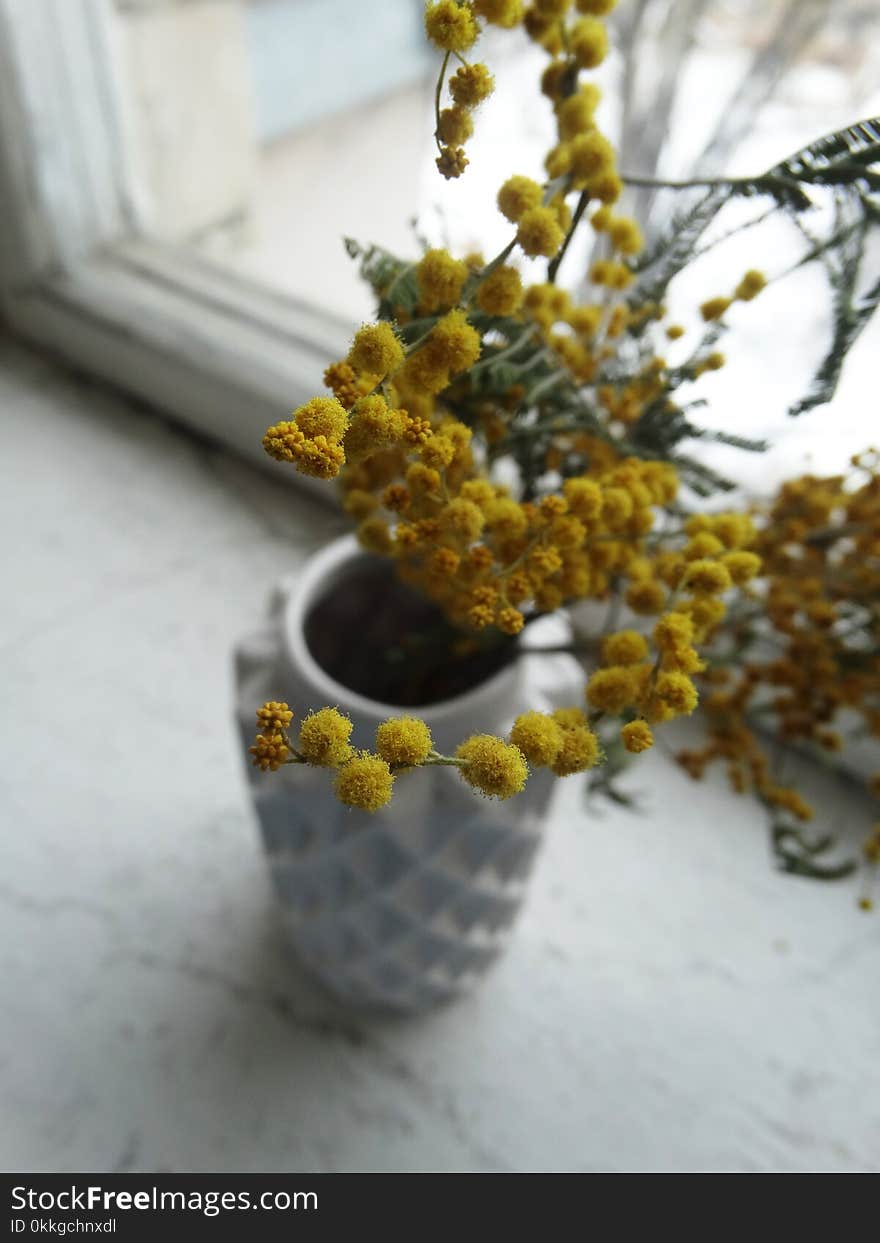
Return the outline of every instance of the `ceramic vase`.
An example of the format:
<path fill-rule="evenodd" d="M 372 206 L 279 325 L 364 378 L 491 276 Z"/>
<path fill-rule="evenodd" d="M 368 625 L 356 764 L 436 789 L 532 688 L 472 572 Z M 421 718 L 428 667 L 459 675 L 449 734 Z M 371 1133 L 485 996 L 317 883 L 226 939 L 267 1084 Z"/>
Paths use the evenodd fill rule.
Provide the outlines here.
<path fill-rule="evenodd" d="M 545 769 L 532 773 L 523 793 L 503 803 L 483 798 L 466 785 L 454 769 L 435 767 L 399 775 L 391 804 L 375 815 L 343 806 L 334 797 L 328 771 L 292 765 L 270 774 L 248 767 L 249 786 L 285 931 L 297 955 L 337 997 L 352 1005 L 416 1012 L 450 999 L 473 986 L 504 947 L 521 904 L 558 784 Z M 265 626 L 239 643 L 236 653 L 236 697 L 243 755 L 254 733 L 254 709 L 266 700 L 286 700 L 295 713 L 292 734 L 305 713 L 326 705 L 336 706 L 354 720 L 353 745 L 373 748 L 376 726 L 390 716 L 415 711 L 429 724 L 437 749 L 448 754 L 471 733 L 507 734 L 517 714 L 530 709 L 545 711 L 582 701 L 584 674 L 576 660 L 564 654 L 529 656 L 527 647 L 557 643 L 567 635 L 566 621 L 556 616 L 532 624 L 523 654 L 468 692 L 421 709 L 403 709 L 364 698 L 334 680 L 313 658 L 305 638 L 305 622 L 316 602 L 332 590 L 344 591 L 346 579 L 368 558 L 351 536 L 331 543 L 275 589 Z M 349 642 L 357 643 L 357 617 L 352 615 Z"/>

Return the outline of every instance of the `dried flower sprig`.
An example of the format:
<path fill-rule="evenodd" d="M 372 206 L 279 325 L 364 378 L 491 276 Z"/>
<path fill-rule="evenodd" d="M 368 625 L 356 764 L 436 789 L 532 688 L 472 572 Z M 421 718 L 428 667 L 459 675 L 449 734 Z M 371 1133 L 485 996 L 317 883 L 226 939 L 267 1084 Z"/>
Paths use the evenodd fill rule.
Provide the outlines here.
<path fill-rule="evenodd" d="M 466 783 L 486 797 L 506 799 L 522 791 L 529 773 L 528 763 L 551 768 L 559 777 L 585 771 L 600 760 L 599 744 L 582 711 L 565 709 L 552 714 L 527 713 L 516 720 L 509 743 L 493 735 L 475 734 L 464 740 L 450 757 L 436 752 L 428 726 L 418 718 L 407 716 L 389 718 L 377 727 L 374 752 L 356 751 L 350 744 L 353 722 L 336 708 L 323 708 L 304 717 L 296 745 L 288 731 L 293 714 L 286 704 L 268 703 L 257 710 L 257 728 L 264 730 L 270 720 L 274 733 L 259 733 L 250 749 L 256 767 L 275 771 L 283 765 L 303 764 L 334 770 L 334 793 L 342 803 L 371 813 L 388 804 L 396 777 L 409 769 L 437 766 L 455 767 Z M 279 715 L 287 718 L 287 725 L 278 725 Z"/>

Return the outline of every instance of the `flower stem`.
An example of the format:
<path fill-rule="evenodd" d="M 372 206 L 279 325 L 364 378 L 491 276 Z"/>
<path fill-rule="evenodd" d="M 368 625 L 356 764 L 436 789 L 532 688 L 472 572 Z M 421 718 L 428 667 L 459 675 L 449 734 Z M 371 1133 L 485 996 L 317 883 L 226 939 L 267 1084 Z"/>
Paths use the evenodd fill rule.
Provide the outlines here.
<path fill-rule="evenodd" d="M 581 194 L 568 231 L 560 249 L 548 266 L 548 283 L 555 283 L 558 270 L 572 240 L 575 232 L 583 216 L 590 199 L 589 193 L 585 190 Z"/>
<path fill-rule="evenodd" d="M 439 134 L 440 122 L 440 106 L 443 86 L 451 52 L 447 51 L 442 62 L 437 82 L 435 93 L 435 141 L 439 150 L 443 152 L 443 146 L 440 140 Z"/>

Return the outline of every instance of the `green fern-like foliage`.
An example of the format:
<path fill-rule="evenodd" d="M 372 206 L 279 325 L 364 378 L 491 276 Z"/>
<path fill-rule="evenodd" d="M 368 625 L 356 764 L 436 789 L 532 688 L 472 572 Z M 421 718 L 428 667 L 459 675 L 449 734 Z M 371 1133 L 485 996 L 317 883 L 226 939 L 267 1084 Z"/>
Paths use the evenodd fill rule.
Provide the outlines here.
<path fill-rule="evenodd" d="M 737 198 L 763 197 L 771 199 L 769 214 L 780 212 L 792 220 L 808 244 L 798 266 L 818 261 L 824 265 L 831 292 L 833 316 L 831 340 L 807 393 L 788 412 L 797 416 L 831 400 L 836 390 L 845 358 L 880 302 L 880 281 L 865 285 L 866 254 L 876 241 L 880 217 L 880 117 L 862 121 L 816 140 L 758 176 L 667 184 L 679 190 L 701 191 L 697 198 L 674 215 L 668 227 L 634 266 L 640 280 L 630 302 L 634 307 L 663 300 L 671 280 L 695 257 L 701 240 L 724 207 Z M 825 230 L 814 234 L 811 227 L 818 217 Z"/>

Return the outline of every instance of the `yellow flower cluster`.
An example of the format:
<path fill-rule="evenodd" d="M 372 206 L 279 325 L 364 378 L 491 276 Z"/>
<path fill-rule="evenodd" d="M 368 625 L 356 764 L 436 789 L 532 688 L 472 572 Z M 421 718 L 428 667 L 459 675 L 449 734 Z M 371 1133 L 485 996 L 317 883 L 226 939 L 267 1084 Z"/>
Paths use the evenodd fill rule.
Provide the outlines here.
<path fill-rule="evenodd" d="M 759 518 L 753 553 L 731 553 L 721 559 L 735 582 L 753 576 L 758 556 L 763 566 L 759 583 L 733 611 L 709 653 L 710 665 L 703 677 L 708 692 L 703 696 L 708 740 L 703 748 L 682 753 L 682 762 L 697 777 L 711 761 L 724 761 L 734 789 L 754 791 L 766 804 L 802 821 L 812 818 L 814 809 L 797 791 L 778 782 L 756 726 L 772 730 L 781 742 L 810 746 L 830 757 L 844 748 L 846 740 L 842 720 L 861 718 L 861 729 L 869 738 L 880 739 L 880 457 L 870 451 L 853 459 L 853 471 L 847 476 L 806 476 L 785 483 Z M 725 663 L 711 664 L 716 653 Z"/>
<path fill-rule="evenodd" d="M 558 490 L 529 503 L 516 500 L 505 485 L 491 483 L 475 465 L 471 430 L 447 416 L 426 440 L 368 457 L 343 474 L 347 508 L 362 515 L 360 538 L 369 549 L 394 557 L 400 578 L 439 604 L 459 631 L 477 633 L 490 627 L 515 636 L 530 618 L 581 598 L 603 598 L 616 588 L 636 615 L 659 615 L 650 638 L 630 628 L 607 636 L 602 649 L 602 666 L 588 679 L 587 700 L 594 713 L 637 716 L 624 726 L 623 743 L 633 754 L 648 748 L 654 739 L 649 726 L 694 711 L 698 696 L 692 677 L 704 667 L 696 646 L 710 640 L 726 614 L 725 598 L 734 588 L 745 586 L 760 569 L 760 558 L 748 548 L 756 534 L 750 517 L 736 513 L 693 516 L 675 537 L 659 543 L 654 537 L 656 515 L 677 497 L 677 478 L 669 465 L 632 458 L 596 465 L 594 473 L 568 478 Z M 512 740 L 532 764 L 549 766 L 556 773 L 580 771 L 598 761 L 598 748 L 590 750 L 582 733 L 568 739 L 569 755 L 557 764 L 552 745 L 559 731 L 551 720 L 530 715 L 520 721 Z"/>
<path fill-rule="evenodd" d="M 613 580 L 632 579 L 633 600 L 648 612 L 659 590 L 658 609 L 669 590 L 657 580 L 660 565 L 668 577 L 673 572 L 668 558 L 660 564 L 647 545 L 658 509 L 676 497 L 677 479 L 669 465 L 632 458 L 596 467 L 594 475 L 570 477 L 559 490 L 530 503 L 516 500 L 507 486 L 490 482 L 474 458 L 471 429 L 447 415 L 420 444 L 402 439 L 394 449 L 383 449 L 344 471 L 347 509 L 362 515 L 361 538 L 374 551 L 378 543 L 395 558 L 401 577 L 441 605 L 454 625 L 477 632 L 493 625 L 509 635 L 520 631 L 528 614 L 553 611 L 567 600 L 607 595 Z M 723 576 L 722 591 L 732 582 L 720 562 L 710 568 L 688 565 L 688 573 L 697 577 L 692 589 L 702 598 L 708 593 L 703 579 L 713 571 Z"/>
<path fill-rule="evenodd" d="M 406 401 L 411 411 L 432 411 L 432 397 L 447 388 L 453 377 L 469 369 L 480 358 L 482 339 L 463 309 L 455 307 L 437 319 L 425 337 L 406 351 L 394 328 L 386 321 L 363 325 L 356 333 L 346 361 L 330 365 L 325 373 L 325 382 L 334 390 L 334 397 L 316 397 L 294 412 L 293 419 L 270 427 L 263 438 L 263 449 L 276 460 L 293 463 L 300 472 L 325 480 L 335 477 L 347 460 L 352 463 L 394 444 L 420 447 L 433 436 L 430 421 L 397 405 L 391 406 L 383 392 Z M 418 266 L 417 277 L 425 306 L 435 307 L 456 302 L 467 270 L 445 251 L 429 251 Z"/>
<path fill-rule="evenodd" d="M 283 765 L 306 765 L 334 770 L 333 789 L 338 800 L 348 806 L 373 813 L 390 803 L 396 777 L 404 770 L 430 766 L 455 767 L 464 781 L 483 796 L 506 799 L 522 791 L 529 774 L 525 754 L 516 744 L 491 735 L 479 734 L 467 738 L 450 757 L 436 752 L 428 725 L 416 716 L 391 717 L 377 726 L 374 752 L 357 750 L 350 745 L 353 722 L 336 708 L 326 707 L 309 714 L 301 723 L 296 745 L 287 732 L 294 716 L 287 704 L 271 701 L 257 709 L 258 735 L 250 750 L 254 765 L 264 771 L 275 771 Z M 567 723 L 564 737 L 590 733 Z M 588 749 L 581 739 L 580 750 Z"/>
<path fill-rule="evenodd" d="M 646 635 L 632 628 L 608 634 L 601 645 L 601 666 L 589 677 L 586 694 L 589 706 L 597 716 L 632 715 L 620 732 L 625 749 L 635 755 L 653 746 L 652 725 L 693 713 L 700 698 L 693 677 L 705 667 L 696 645 L 708 642 L 726 615 L 725 596 L 734 585 L 743 586 L 760 570 L 760 559 L 743 547 L 755 537 L 750 518 L 736 513 L 710 516 L 700 515 L 688 520 L 681 533 L 680 547 L 666 547 L 649 558 L 638 554 L 630 566 L 630 583 L 624 597 L 635 614 L 660 614 L 651 632 L 652 647 Z"/>
<path fill-rule="evenodd" d="M 263 439 L 263 447 L 269 455 L 279 461 L 293 463 L 300 472 L 321 479 L 329 479 L 336 475 L 345 460 L 342 439 L 348 423 L 348 413 L 336 399 L 317 397 L 295 411 L 293 420 L 282 422 L 269 428 Z"/>
<path fill-rule="evenodd" d="M 566 708 L 547 715 L 535 711 L 524 713 L 518 717 L 511 732 L 511 740 L 534 767 L 547 767 L 559 778 L 586 771 L 599 763 L 602 757 L 599 739 L 590 726 L 584 713 L 576 708 Z"/>
<path fill-rule="evenodd" d="M 669 464 L 620 457 L 591 443 L 592 467 L 534 501 L 518 501 L 506 485 L 490 482 L 472 448 L 473 430 L 424 400 L 446 389 L 452 373 L 470 369 L 479 355 L 480 339 L 461 307 L 442 313 L 420 348 L 391 379 L 388 392 L 394 402 L 417 403 L 430 417 L 420 422 L 376 396 L 360 399 L 353 409 L 346 447 L 365 424 L 363 410 L 373 419 L 342 478 L 346 508 L 360 521 L 359 535 L 366 549 L 395 558 L 400 578 L 440 604 L 453 624 L 465 633 L 494 628 L 508 635 L 517 635 L 529 617 L 581 598 L 606 596 L 615 585 L 636 614 L 663 614 L 654 630 L 654 655 L 645 637 L 631 630 L 607 638 L 601 668 L 589 679 L 588 700 L 593 711 L 615 714 L 636 713 L 623 735 L 626 748 L 635 753 L 652 745 L 650 725 L 693 711 L 698 697 L 691 676 L 703 667 L 694 645 L 709 639 L 726 613 L 722 595 L 753 578 L 761 562 L 747 547 L 755 534 L 750 518 L 740 515 L 695 516 L 685 527 L 678 548 L 654 539 L 656 515 L 675 500 L 679 482 Z M 444 252 L 429 252 L 416 271 L 421 302 L 442 309 L 460 292 L 468 273 Z M 565 294 L 548 285 L 530 299 L 532 314 L 555 302 L 560 314 L 572 314 Z M 529 184 L 514 179 L 501 198 L 511 216 L 530 200 Z M 555 436 L 555 453 L 585 449 L 583 432 Z M 541 750 L 516 742 L 532 762 Z M 568 758 L 553 770 L 579 771 Z M 595 762 L 599 752 L 586 750 L 579 759 Z"/>
<path fill-rule="evenodd" d="M 257 723 L 259 728 L 271 734 L 276 734 L 288 728 L 294 715 L 285 702 L 269 701 L 262 706 L 257 712 Z"/>
<path fill-rule="evenodd" d="M 521 791 L 528 776 L 528 768 L 524 757 L 517 747 L 491 735 L 482 734 L 471 736 L 456 749 L 456 758 L 460 761 L 462 777 L 477 790 L 488 797 L 506 799 Z"/>
<path fill-rule="evenodd" d="M 707 322 L 720 320 L 734 301 L 751 301 L 765 288 L 767 281 L 763 273 L 754 269 L 750 269 L 744 275 L 736 287 L 731 297 L 717 296 L 710 299 L 701 304 L 700 309 L 703 320 Z"/>
<path fill-rule="evenodd" d="M 520 5 L 460 3 L 456 0 L 440 0 L 426 5 L 425 16 L 426 33 L 435 46 L 445 53 L 436 90 L 435 117 L 435 138 L 440 153 L 436 161 L 438 170 L 446 179 L 455 179 L 462 175 L 469 161 L 463 148 L 473 133 L 473 112 L 494 90 L 494 79 L 483 62 L 468 63 L 461 55 L 473 46 L 481 32 L 477 16 L 506 25 L 516 25 L 521 15 Z M 452 105 L 441 109 L 440 104 L 449 61 L 453 55 L 461 64 L 448 82 Z"/>

